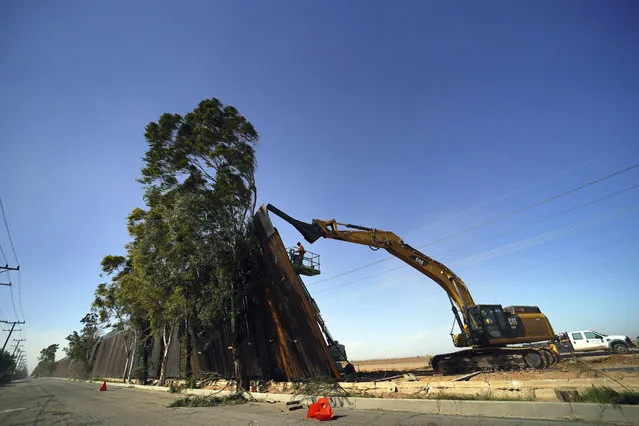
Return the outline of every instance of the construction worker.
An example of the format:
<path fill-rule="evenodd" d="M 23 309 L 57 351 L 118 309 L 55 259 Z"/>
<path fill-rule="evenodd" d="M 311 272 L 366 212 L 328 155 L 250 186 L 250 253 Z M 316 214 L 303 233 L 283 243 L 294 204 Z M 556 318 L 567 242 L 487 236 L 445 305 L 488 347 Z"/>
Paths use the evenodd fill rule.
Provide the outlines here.
<path fill-rule="evenodd" d="M 294 253 L 292 258 L 293 262 L 297 264 L 302 265 L 303 260 L 305 252 L 305 250 L 303 246 L 300 242 L 297 242 L 297 248 Z"/>

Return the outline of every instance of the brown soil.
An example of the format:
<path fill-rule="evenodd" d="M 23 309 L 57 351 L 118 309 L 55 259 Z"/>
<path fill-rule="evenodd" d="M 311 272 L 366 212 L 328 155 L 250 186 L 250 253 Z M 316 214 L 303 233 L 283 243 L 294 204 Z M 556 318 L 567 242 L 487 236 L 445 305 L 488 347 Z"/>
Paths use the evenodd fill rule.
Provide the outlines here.
<path fill-rule="evenodd" d="M 352 363 L 355 367 L 356 371 L 366 372 L 383 370 L 392 371 L 412 371 L 416 369 L 429 369 L 430 356 L 424 357 L 397 358 L 376 360 L 354 361 Z"/>

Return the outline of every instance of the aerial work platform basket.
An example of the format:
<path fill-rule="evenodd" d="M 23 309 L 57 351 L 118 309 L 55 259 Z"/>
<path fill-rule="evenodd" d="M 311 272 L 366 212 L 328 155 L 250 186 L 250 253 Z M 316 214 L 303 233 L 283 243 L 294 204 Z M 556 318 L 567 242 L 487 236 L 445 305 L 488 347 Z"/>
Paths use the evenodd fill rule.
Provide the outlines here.
<path fill-rule="evenodd" d="M 320 265 L 319 254 L 313 253 L 314 252 L 305 251 L 302 256 L 298 256 L 296 252 L 296 247 L 288 247 L 287 250 L 292 263 L 293 268 L 297 274 L 302 275 L 311 276 L 320 275 Z"/>

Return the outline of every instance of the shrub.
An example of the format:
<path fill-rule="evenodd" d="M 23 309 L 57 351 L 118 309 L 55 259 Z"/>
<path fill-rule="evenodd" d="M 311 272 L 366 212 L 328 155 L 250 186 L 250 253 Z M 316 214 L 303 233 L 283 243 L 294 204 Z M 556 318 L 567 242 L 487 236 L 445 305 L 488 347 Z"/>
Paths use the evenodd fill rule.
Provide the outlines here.
<path fill-rule="evenodd" d="M 620 404 L 639 405 L 639 392 L 627 390 L 627 391 L 618 392 L 609 387 L 597 387 L 593 386 L 585 391 L 579 392 L 579 402 L 588 402 L 617 405 Z"/>
<path fill-rule="evenodd" d="M 225 397 L 203 396 L 189 396 L 175 400 L 169 404 L 169 407 L 207 407 L 223 405 L 239 405 L 247 402 L 246 398 L 240 393 L 235 393 Z"/>

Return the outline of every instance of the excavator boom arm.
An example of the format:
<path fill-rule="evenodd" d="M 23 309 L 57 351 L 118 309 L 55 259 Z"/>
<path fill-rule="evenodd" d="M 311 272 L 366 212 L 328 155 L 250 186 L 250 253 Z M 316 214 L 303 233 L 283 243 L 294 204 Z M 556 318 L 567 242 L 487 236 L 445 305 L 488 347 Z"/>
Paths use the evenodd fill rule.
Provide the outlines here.
<path fill-rule="evenodd" d="M 267 209 L 293 225 L 304 237 L 311 244 L 321 237 L 333 239 L 385 249 L 391 254 L 433 280 L 445 291 L 456 305 L 464 312 L 466 307 L 476 305 L 465 283 L 451 271 L 448 267 L 426 255 L 402 241 L 398 236 L 391 232 L 347 224 L 339 224 L 334 220 L 326 221 L 314 219 L 312 225 L 295 219 L 268 203 Z M 341 226 L 348 229 L 340 229 Z"/>

